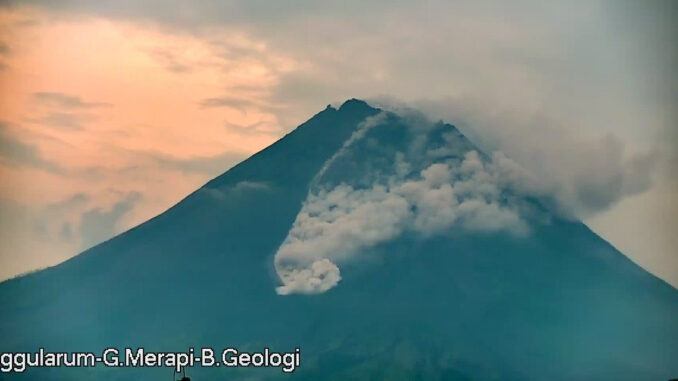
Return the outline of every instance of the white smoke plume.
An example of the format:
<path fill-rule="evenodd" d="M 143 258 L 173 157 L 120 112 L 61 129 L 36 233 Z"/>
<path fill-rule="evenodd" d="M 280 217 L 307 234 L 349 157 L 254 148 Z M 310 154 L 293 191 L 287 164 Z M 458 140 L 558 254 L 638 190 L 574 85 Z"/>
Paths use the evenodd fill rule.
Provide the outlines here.
<path fill-rule="evenodd" d="M 406 158 L 417 154 L 396 152 L 394 173 L 384 182 L 376 182 L 370 187 L 356 187 L 343 183 L 328 189 L 321 186 L 311 190 L 288 235 L 275 256 L 275 268 L 283 284 L 276 289 L 279 294 L 324 292 L 337 285 L 341 278 L 339 267 L 335 264 L 350 259 L 362 250 L 394 238 L 406 231 L 427 235 L 442 234 L 454 227 L 477 232 L 506 231 L 517 235 L 526 234 L 529 230 L 528 224 L 521 216 L 518 208 L 502 199 L 503 189 L 516 185 L 537 189 L 536 185 L 530 185 L 530 176 L 502 154 L 497 154 L 490 160 L 483 160 L 478 152 L 472 150 L 465 153 L 460 163 L 454 165 L 444 162 L 434 162 L 413 175 L 408 176 L 413 166 Z M 360 128 L 343 148 L 342 152 L 349 150 L 352 143 L 364 137 L 364 130 Z M 444 154 L 439 149 L 425 152 L 430 158 Z M 379 124 L 384 117 L 372 119 L 369 125 Z M 329 161 L 338 159 L 341 152 Z M 418 144 L 416 138 L 412 144 Z"/>

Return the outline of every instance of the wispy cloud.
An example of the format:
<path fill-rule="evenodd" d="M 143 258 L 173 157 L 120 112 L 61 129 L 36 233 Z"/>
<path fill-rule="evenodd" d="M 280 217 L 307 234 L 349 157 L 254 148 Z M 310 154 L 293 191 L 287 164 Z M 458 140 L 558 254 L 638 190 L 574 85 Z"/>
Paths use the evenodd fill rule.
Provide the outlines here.
<path fill-rule="evenodd" d="M 5 56 L 10 54 L 11 50 L 9 46 L 6 42 L 2 41 L 0 41 L 0 56 Z"/>
<path fill-rule="evenodd" d="M 11 50 L 9 46 L 6 42 L 2 41 L 0 41 L 0 71 L 6 70 L 8 67 L 6 63 L 4 63 L 2 59 L 6 58 L 11 52 Z"/>
<path fill-rule="evenodd" d="M 37 146 L 25 142 L 9 134 L 6 122 L 0 122 L 0 159 L 6 164 L 12 166 L 24 166 L 42 169 L 54 173 L 63 173 L 64 169 L 59 165 L 44 158 Z"/>
<path fill-rule="evenodd" d="M 89 247 L 111 237 L 119 231 L 119 223 L 121 218 L 127 213 L 131 211 L 141 198 L 141 194 L 137 192 L 132 192 L 116 203 L 108 210 L 97 208 L 86 211 L 81 218 L 81 235 L 84 248 Z"/>
<path fill-rule="evenodd" d="M 81 131 L 85 129 L 85 123 L 94 120 L 96 116 L 92 113 L 95 109 L 111 107 L 109 103 L 95 102 L 88 102 L 77 96 L 56 92 L 37 92 L 33 94 L 34 101 L 41 107 L 38 110 L 38 116 L 26 117 L 24 121 L 54 128 L 76 131 Z"/>
<path fill-rule="evenodd" d="M 497 108 L 491 113 L 486 111 L 479 101 L 449 99 L 445 101 L 420 101 L 415 104 L 434 118 L 455 119 L 463 130 L 472 136 L 488 150 L 500 150 L 534 174 L 534 180 L 543 189 L 548 189 L 560 214 L 582 219 L 607 210 L 625 198 L 644 192 L 651 187 L 653 176 L 659 160 L 659 151 L 654 147 L 628 152 L 628 145 L 613 133 L 608 133 L 596 138 L 583 133 L 578 126 L 561 124 L 543 115 L 525 115 Z"/>
<path fill-rule="evenodd" d="M 27 118 L 26 121 L 31 123 L 35 123 L 44 126 L 55 127 L 59 129 L 64 129 L 77 131 L 84 130 L 84 126 L 83 123 L 90 119 L 87 116 L 76 113 L 64 112 L 50 112 L 35 118 Z"/>
<path fill-rule="evenodd" d="M 23 272 L 59 263 L 80 251 L 111 237 L 125 229 L 123 221 L 139 203 L 142 198 L 139 192 L 122 192 L 108 191 L 106 196 L 111 198 L 107 201 L 103 194 L 76 193 L 45 205 L 27 204 L 0 197 L 0 272 L 0 279 L 4 279 Z"/>
<path fill-rule="evenodd" d="M 219 97 L 205 98 L 198 103 L 204 108 L 212 108 L 227 107 L 235 109 L 241 112 L 246 113 L 248 109 L 256 109 L 269 111 L 278 109 L 282 106 L 276 106 L 264 101 L 255 99 L 250 99 L 245 97 L 227 96 L 223 96 Z"/>
<path fill-rule="evenodd" d="M 268 135 L 279 136 L 283 132 L 280 126 L 276 124 L 270 122 L 264 121 L 254 122 L 256 123 L 247 124 L 227 123 L 226 128 L 230 131 L 236 132 L 241 135 Z"/>
<path fill-rule="evenodd" d="M 112 104 L 99 102 L 86 102 L 80 97 L 58 92 L 37 92 L 33 94 L 35 98 L 39 103 L 48 105 L 61 107 L 71 109 L 86 109 L 104 107 L 110 107 Z"/>
<path fill-rule="evenodd" d="M 166 154 L 142 152 L 140 155 L 148 157 L 155 161 L 163 168 L 187 172 L 203 173 L 211 176 L 215 176 L 224 172 L 247 157 L 247 153 L 227 152 L 218 155 L 210 156 L 201 156 L 185 158 L 178 158 Z"/>
<path fill-rule="evenodd" d="M 192 70 L 192 67 L 188 64 L 181 61 L 179 57 L 170 50 L 158 48 L 151 51 L 151 55 L 155 58 L 169 71 L 175 73 L 181 74 L 182 73 L 186 73 Z"/>

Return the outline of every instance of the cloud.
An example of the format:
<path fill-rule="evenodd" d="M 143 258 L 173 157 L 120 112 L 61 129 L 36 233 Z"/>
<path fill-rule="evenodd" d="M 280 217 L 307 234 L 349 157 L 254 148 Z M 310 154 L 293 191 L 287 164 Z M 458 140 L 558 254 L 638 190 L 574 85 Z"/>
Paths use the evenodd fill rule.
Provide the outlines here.
<path fill-rule="evenodd" d="M 224 188 L 218 188 L 206 187 L 200 188 L 199 192 L 202 192 L 220 201 L 238 202 L 244 196 L 249 195 L 253 192 L 271 192 L 275 189 L 270 184 L 263 182 L 240 181 L 234 185 Z"/>
<path fill-rule="evenodd" d="M 126 195 L 124 199 L 114 204 L 110 210 L 104 210 L 100 208 L 96 208 L 89 210 L 82 214 L 80 227 L 82 240 L 84 247 L 89 247 L 99 243 L 106 239 L 110 238 L 118 232 L 118 225 L 121 218 L 127 213 L 133 209 L 135 205 L 141 198 L 141 194 L 137 192 L 131 192 Z"/>
<path fill-rule="evenodd" d="M 25 212 L 31 220 L 30 232 L 37 235 L 37 239 L 44 242 L 52 242 L 60 238 L 64 238 L 68 241 L 74 238 L 73 234 L 64 234 L 64 230 L 68 230 L 71 233 L 71 221 L 67 219 L 76 211 L 86 208 L 91 199 L 90 195 L 83 193 L 77 193 L 61 201 L 53 202 L 35 210 L 27 208 Z M 79 242 L 72 241 L 75 246 Z M 61 237 L 56 236 L 61 234 Z"/>
<path fill-rule="evenodd" d="M 561 5 L 530 2 L 508 8 L 502 2 L 490 2 L 491 6 L 479 6 L 471 2 L 432 2 L 423 7 L 405 3 L 395 4 L 386 11 L 379 2 L 347 1 L 340 7 L 323 7 L 295 4 L 272 7 L 256 3 L 200 1 L 181 6 L 173 5 L 157 11 L 157 1 L 101 3 L 82 0 L 59 5 L 43 1 L 32 2 L 49 9 L 90 13 L 103 17 L 153 21 L 198 35 L 207 27 L 243 30 L 265 42 L 266 48 L 300 60 L 304 65 L 280 76 L 274 89 L 263 98 L 254 100 L 239 96 L 211 97 L 200 102 L 205 107 L 231 107 L 241 111 L 251 107 L 285 104 L 286 108 L 272 109 L 280 120 L 297 122 L 327 102 L 356 96 L 373 97 L 387 93 L 414 104 L 426 98 L 448 110 L 444 118 L 462 126 L 469 114 L 481 115 L 466 125 L 480 132 L 472 140 L 494 140 L 493 150 L 502 150 L 528 168 L 536 161 L 550 162 L 552 166 L 568 166 L 571 160 L 560 153 L 572 149 L 578 157 L 577 145 L 597 146 L 605 134 L 610 132 L 627 147 L 646 144 L 638 140 L 675 125 L 675 115 L 670 114 L 675 103 L 674 74 L 676 44 L 666 43 L 658 46 L 659 37 L 674 40 L 670 19 L 677 11 L 674 5 L 654 4 L 640 12 L 632 12 L 633 8 L 609 2 L 575 4 L 573 13 Z M 599 200 L 592 205 L 574 205 L 578 213 L 588 215 L 615 205 L 618 200 L 638 192 L 624 192 L 611 199 L 600 192 L 602 186 L 588 183 L 562 198 L 578 204 L 577 192 Z M 553 134 L 557 154 L 523 159 L 509 145 L 521 143 L 537 154 L 554 149 L 540 147 L 541 135 Z M 537 112 L 546 115 L 549 124 L 558 124 L 583 141 L 560 139 L 561 133 L 543 124 L 535 137 L 530 125 L 539 122 L 531 120 Z M 257 50 L 228 48 L 224 56 L 247 56 Z M 588 177 L 576 162 L 567 181 Z M 592 161 L 604 161 L 608 151 L 600 150 L 597 156 L 588 155 Z M 650 186 L 641 179 L 628 179 L 640 189 Z M 491 129 L 482 123 L 497 114 Z M 616 174 L 611 174 L 606 182 L 613 185 Z M 499 134 L 506 138 L 498 140 L 490 136 Z M 501 122 L 504 116 L 514 120 Z M 353 61 L 344 57 L 361 57 Z"/>
<path fill-rule="evenodd" d="M 638 152 L 628 153 L 625 144 L 613 134 L 608 133 L 596 138 L 581 134 L 576 126 L 562 125 L 543 115 L 530 117 L 505 110 L 496 110 L 491 113 L 485 112 L 480 105 L 469 101 L 448 100 L 439 102 L 423 101 L 416 104 L 434 118 L 454 119 L 463 131 L 474 137 L 474 141 L 487 150 L 500 150 L 504 157 L 496 157 L 496 162 L 505 166 L 507 180 L 526 191 L 530 188 L 533 193 L 551 195 L 555 212 L 564 216 L 583 219 L 609 209 L 624 198 L 644 192 L 651 187 L 654 172 L 660 159 L 659 151 L 654 147 Z M 506 156 L 510 156 L 514 162 L 510 164 Z"/>
<path fill-rule="evenodd" d="M 57 264 L 71 257 L 78 252 L 113 236 L 121 231 L 125 226 L 121 223 L 121 219 L 129 214 L 132 209 L 136 207 L 141 198 L 138 192 L 121 193 L 108 191 L 106 195 L 100 194 L 76 193 L 59 200 L 42 205 L 24 203 L 0 197 L 0 272 L 0 279 L 5 279 L 27 271 Z"/>
<path fill-rule="evenodd" d="M 153 57 L 162 63 L 165 68 L 171 72 L 176 73 L 184 73 L 188 72 L 192 70 L 191 66 L 185 63 L 181 62 L 179 58 L 171 51 L 167 49 L 155 49 L 151 52 Z"/>
<path fill-rule="evenodd" d="M 25 143 L 9 134 L 8 126 L 5 122 L 0 122 L 0 160 L 10 166 L 26 166 L 45 170 L 54 173 L 61 173 L 65 170 L 57 164 L 46 160 L 42 155 L 37 146 L 31 144 Z"/>
<path fill-rule="evenodd" d="M 82 206 L 87 202 L 91 200 L 91 198 L 88 194 L 82 193 L 77 193 L 62 201 L 50 204 L 45 207 L 44 212 L 48 214 L 62 214 L 71 210 L 76 207 Z"/>
<path fill-rule="evenodd" d="M 50 112 L 37 118 L 32 118 L 27 120 L 28 122 L 55 127 L 68 130 L 79 131 L 84 129 L 82 122 L 86 121 L 88 118 L 78 114 L 61 112 Z"/>
<path fill-rule="evenodd" d="M 148 157 L 158 163 L 161 167 L 188 173 L 201 173 L 213 176 L 219 175 L 246 158 L 248 154 L 236 152 L 227 152 L 213 156 L 182 158 L 177 158 L 166 154 L 156 153 L 140 152 L 141 155 Z"/>
<path fill-rule="evenodd" d="M 235 132 L 241 135 L 272 135 L 277 136 L 281 131 L 280 127 L 274 124 L 263 121 L 253 123 L 244 125 L 233 123 L 227 123 L 227 130 Z"/>
<path fill-rule="evenodd" d="M 3 41 L 0 41 L 0 58 L 4 58 L 10 55 L 11 54 L 11 50 L 8 44 Z M 8 68 L 7 64 L 1 61 L 0 62 L 0 71 L 4 71 Z"/>
<path fill-rule="evenodd" d="M 83 193 L 76 193 L 65 198 L 65 199 L 37 207 L 24 205 L 10 200 L 2 200 L 3 209 L 7 208 L 5 216 L 9 216 L 9 219 L 4 222 L 9 223 L 10 219 L 24 220 L 29 227 L 30 232 L 38 235 L 39 240 L 49 241 L 53 239 L 55 230 L 51 225 L 56 221 L 56 226 L 66 222 L 69 215 L 75 211 L 85 208 L 92 199 L 90 195 Z"/>
<path fill-rule="evenodd" d="M 276 110 L 276 107 L 266 102 L 260 100 L 250 99 L 238 96 L 224 96 L 220 97 L 216 97 L 206 98 L 199 102 L 200 105 L 205 108 L 212 108 L 227 107 L 232 108 L 241 112 L 246 113 L 248 109 L 262 109 L 267 111 Z"/>
<path fill-rule="evenodd" d="M 38 92 L 33 94 L 36 100 L 40 103 L 45 105 L 54 106 L 71 109 L 84 109 L 104 107 L 110 107 L 111 105 L 107 103 L 93 102 L 88 102 L 84 101 L 79 97 L 67 94 L 56 92 Z"/>
<path fill-rule="evenodd" d="M 111 105 L 107 103 L 93 102 L 86 102 L 79 97 L 63 93 L 55 92 L 37 92 L 32 95 L 38 105 L 42 107 L 41 116 L 25 118 L 28 123 L 35 123 L 44 126 L 57 127 L 55 128 L 76 131 L 83 131 L 85 128 L 83 123 L 94 119 L 94 116 L 87 112 L 94 109 L 101 108 L 110 107 Z"/>
<path fill-rule="evenodd" d="M 6 42 L 2 41 L 0 41 L 0 56 L 6 56 L 10 54 L 11 52 L 11 50 L 9 46 Z"/>

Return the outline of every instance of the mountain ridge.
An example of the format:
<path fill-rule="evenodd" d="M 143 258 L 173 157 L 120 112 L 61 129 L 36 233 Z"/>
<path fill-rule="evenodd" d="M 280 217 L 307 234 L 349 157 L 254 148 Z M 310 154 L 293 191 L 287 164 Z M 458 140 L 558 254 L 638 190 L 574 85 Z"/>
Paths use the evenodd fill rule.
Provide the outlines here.
<path fill-rule="evenodd" d="M 670 359 L 678 357 L 678 328 L 672 318 L 678 315 L 678 292 L 668 284 L 643 270 L 582 223 L 551 216 L 549 223 L 541 224 L 531 202 L 494 184 L 504 173 L 491 157 L 455 138 L 448 125 L 432 124 L 375 109 L 360 100 L 349 100 L 337 109 L 327 107 L 281 139 L 202 186 L 162 214 L 55 267 L 0 284 L 0 351 L 26 349 L 42 346 L 56 350 L 100 350 L 102 346 L 144 346 L 155 349 L 234 345 L 244 348 L 302 348 L 302 368 L 293 376 L 300 379 L 630 379 L 668 379 L 678 371 Z M 290 295 L 277 295 L 274 289 L 281 285 L 279 258 L 293 258 L 294 269 L 303 272 L 318 253 L 334 262 L 342 278 L 329 288 L 292 288 Z M 71 378 L 165 377 L 164 369 L 95 369 L 32 369 L 17 377 Z M 193 368 L 188 373 L 202 378 L 247 376 L 258 380 L 285 376 L 280 373 L 248 369 L 236 370 Z M 529 224 L 529 234 L 518 234 L 510 227 L 517 221 Z M 338 240 L 327 232 L 344 231 L 338 220 L 354 223 Z M 399 212 L 375 223 L 368 221 L 385 211 Z M 317 231 L 309 222 L 329 223 L 333 228 Z M 312 257 L 297 257 L 310 244 Z M 364 205 L 369 214 L 357 214 Z"/>

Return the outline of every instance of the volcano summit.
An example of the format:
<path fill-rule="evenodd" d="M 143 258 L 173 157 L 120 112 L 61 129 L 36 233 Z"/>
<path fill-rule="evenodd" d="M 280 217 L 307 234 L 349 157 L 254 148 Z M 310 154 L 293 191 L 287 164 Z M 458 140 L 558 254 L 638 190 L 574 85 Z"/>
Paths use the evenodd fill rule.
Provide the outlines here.
<path fill-rule="evenodd" d="M 241 351 L 301 349 L 301 365 L 292 375 L 264 368 L 188 368 L 192 379 L 417 380 L 663 380 L 678 376 L 678 290 L 639 267 L 580 222 L 564 216 L 539 180 L 503 154 L 482 152 L 451 124 L 429 122 L 416 114 L 383 111 L 358 100 L 349 100 L 337 109 L 329 106 L 280 140 L 211 181 L 162 214 L 59 265 L 0 283 L 0 351 L 101 351 L 107 347 L 144 347 L 148 351 L 181 351 L 191 347 L 236 347 Z M 169 368 L 31 368 L 11 379 L 161 379 L 169 377 Z"/>

